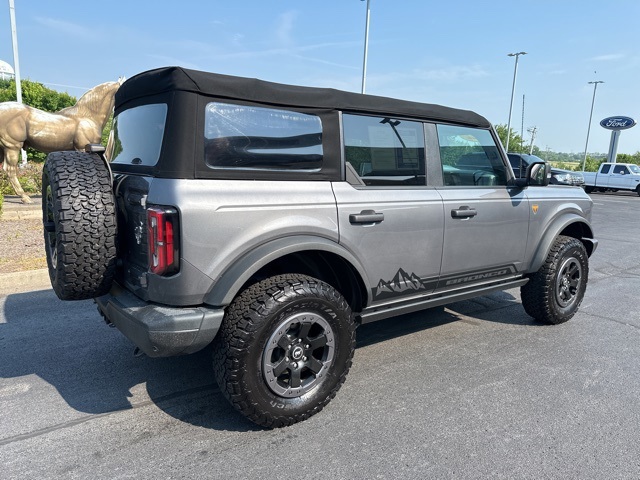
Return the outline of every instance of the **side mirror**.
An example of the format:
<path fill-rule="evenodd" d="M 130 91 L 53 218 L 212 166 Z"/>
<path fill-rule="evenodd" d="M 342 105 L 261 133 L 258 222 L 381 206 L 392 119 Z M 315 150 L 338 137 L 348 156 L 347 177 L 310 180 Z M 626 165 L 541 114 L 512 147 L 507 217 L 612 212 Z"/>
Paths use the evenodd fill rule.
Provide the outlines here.
<path fill-rule="evenodd" d="M 530 164 L 527 170 L 526 180 L 528 185 L 533 186 L 548 186 L 550 179 L 551 167 L 549 163 L 543 162 L 535 162 Z"/>

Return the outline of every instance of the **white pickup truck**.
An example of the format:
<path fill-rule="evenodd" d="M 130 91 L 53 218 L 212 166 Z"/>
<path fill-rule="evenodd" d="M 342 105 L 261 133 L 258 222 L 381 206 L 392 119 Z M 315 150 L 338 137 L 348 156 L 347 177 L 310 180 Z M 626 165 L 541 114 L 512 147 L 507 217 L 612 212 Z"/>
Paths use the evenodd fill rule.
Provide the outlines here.
<path fill-rule="evenodd" d="M 625 190 L 636 191 L 640 196 L 640 168 L 637 164 L 619 163 L 602 163 L 599 168 L 598 172 L 583 172 L 585 189 L 588 194 L 594 191 Z"/>

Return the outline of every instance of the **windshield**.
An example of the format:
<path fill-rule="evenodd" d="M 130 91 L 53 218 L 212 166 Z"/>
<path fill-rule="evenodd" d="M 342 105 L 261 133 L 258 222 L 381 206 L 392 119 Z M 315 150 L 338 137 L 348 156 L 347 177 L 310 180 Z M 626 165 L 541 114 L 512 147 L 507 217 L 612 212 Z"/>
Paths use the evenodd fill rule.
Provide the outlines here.
<path fill-rule="evenodd" d="M 631 164 L 630 166 L 629 164 L 629 169 L 630 169 L 632 173 L 636 174 L 640 174 L 640 167 L 636 166 L 638 165 Z"/>
<path fill-rule="evenodd" d="M 136 107 L 123 111 L 114 118 L 112 134 L 114 140 L 109 142 L 108 157 L 114 163 L 135 165 L 154 166 L 158 162 L 163 138 L 167 111 L 167 104 L 150 104 Z"/>

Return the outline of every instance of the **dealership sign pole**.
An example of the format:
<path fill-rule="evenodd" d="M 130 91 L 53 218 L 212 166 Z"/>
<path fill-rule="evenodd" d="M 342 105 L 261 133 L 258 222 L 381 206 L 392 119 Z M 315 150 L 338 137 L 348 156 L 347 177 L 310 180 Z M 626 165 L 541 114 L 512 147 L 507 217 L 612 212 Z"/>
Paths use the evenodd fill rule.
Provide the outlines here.
<path fill-rule="evenodd" d="M 620 133 L 623 130 L 631 128 L 636 125 L 636 121 L 630 117 L 620 116 L 615 117 L 608 117 L 600 121 L 600 125 L 604 128 L 612 131 L 607 161 L 611 163 L 616 163 L 617 152 Z"/>

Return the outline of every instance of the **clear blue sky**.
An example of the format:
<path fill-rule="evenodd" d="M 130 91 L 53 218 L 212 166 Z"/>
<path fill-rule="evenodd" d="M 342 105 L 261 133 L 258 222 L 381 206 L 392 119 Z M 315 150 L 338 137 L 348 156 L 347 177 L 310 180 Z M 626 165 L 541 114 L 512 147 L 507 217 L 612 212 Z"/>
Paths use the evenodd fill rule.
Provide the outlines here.
<path fill-rule="evenodd" d="M 525 94 L 524 128 L 538 126 L 537 144 L 540 148 L 568 152 L 584 151 L 593 87 L 588 81 L 604 80 L 598 87 L 588 151 L 607 152 L 611 133 L 598 125 L 606 116 L 625 115 L 640 121 L 640 41 L 637 34 L 640 23 L 640 0 L 554 0 L 489 1 L 371 0 L 370 44 L 366 93 L 382 95 L 475 110 L 495 124 L 507 123 L 514 65 L 510 52 L 528 51 L 520 59 L 511 127 L 520 132 Z M 360 90 L 366 3 L 358 0 L 290 0 L 182 1 L 110 0 L 105 2 L 15 0 L 21 76 L 77 96 L 97 84 L 160 66 L 173 65 L 294 84 L 332 87 L 354 91 Z M 8 1 L 0 6 L 0 59 L 13 64 Z M 640 125 L 621 133 L 619 153 L 633 153 L 640 150 Z"/>

